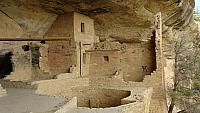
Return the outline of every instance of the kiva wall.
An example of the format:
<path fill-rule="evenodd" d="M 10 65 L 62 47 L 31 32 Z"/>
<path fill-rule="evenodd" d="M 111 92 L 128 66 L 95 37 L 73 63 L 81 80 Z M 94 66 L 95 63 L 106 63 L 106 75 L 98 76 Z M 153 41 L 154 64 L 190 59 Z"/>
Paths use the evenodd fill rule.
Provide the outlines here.
<path fill-rule="evenodd" d="M 60 79 L 46 80 L 35 82 L 32 84 L 37 84 L 38 86 L 37 90 L 36 91 L 37 94 L 47 95 L 51 95 L 53 96 L 57 95 L 62 96 L 71 96 L 73 93 L 71 89 L 75 87 L 80 87 L 80 86 L 84 87 L 85 86 L 89 86 L 89 79 L 87 78 L 75 78 L 71 79 Z"/>
<path fill-rule="evenodd" d="M 90 108 L 82 107 L 78 107 L 78 113 L 149 113 L 149 108 L 151 97 L 152 92 L 152 88 L 142 88 L 142 86 L 139 90 L 139 88 L 133 88 L 133 90 L 131 90 L 131 95 L 129 97 L 122 99 L 122 103 L 124 99 L 125 100 L 130 103 L 127 103 L 122 105 L 116 106 L 118 107 L 101 108 Z"/>
<path fill-rule="evenodd" d="M 71 100 L 64 105 L 59 108 L 56 112 L 51 112 L 54 113 L 77 113 L 77 98 L 75 97 L 74 96 Z"/>
<path fill-rule="evenodd" d="M 119 106 L 121 105 L 121 99 L 122 99 L 130 95 L 130 91 L 121 90 L 113 89 L 104 89 L 100 88 L 84 87 L 78 87 L 71 90 L 75 91 L 74 92 L 73 96 L 77 97 L 78 101 L 78 106 L 81 107 L 98 108 L 103 108 Z"/>

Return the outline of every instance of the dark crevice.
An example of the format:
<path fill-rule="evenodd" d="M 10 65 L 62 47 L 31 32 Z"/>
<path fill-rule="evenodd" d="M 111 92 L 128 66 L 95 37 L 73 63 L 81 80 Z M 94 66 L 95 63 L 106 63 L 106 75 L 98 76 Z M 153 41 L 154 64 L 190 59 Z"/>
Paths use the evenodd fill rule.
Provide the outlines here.
<path fill-rule="evenodd" d="M 24 51 L 29 51 L 30 49 L 28 45 L 23 45 L 22 48 Z"/>
<path fill-rule="evenodd" d="M 151 48 L 153 49 L 152 54 L 153 55 L 152 62 L 152 72 L 155 71 L 156 71 L 156 45 L 155 41 L 156 43 L 155 37 L 156 39 L 156 31 L 153 31 L 152 34 L 150 42 L 151 44 Z"/>
<path fill-rule="evenodd" d="M 13 52 L 9 52 L 3 55 L 0 55 L 0 79 L 3 79 L 4 78 L 12 72 L 13 72 L 13 65 L 11 59 L 13 54 L 11 53 Z"/>

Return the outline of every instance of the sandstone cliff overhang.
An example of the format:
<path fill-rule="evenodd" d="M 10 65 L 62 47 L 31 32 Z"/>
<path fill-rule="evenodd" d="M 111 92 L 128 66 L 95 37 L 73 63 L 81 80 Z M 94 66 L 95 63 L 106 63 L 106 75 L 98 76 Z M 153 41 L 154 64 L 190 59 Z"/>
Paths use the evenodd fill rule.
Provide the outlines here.
<path fill-rule="evenodd" d="M 152 27 L 154 23 L 154 15 L 158 12 L 162 12 L 164 23 L 167 26 L 172 27 L 177 29 L 181 29 L 187 26 L 193 21 L 193 16 L 194 0 L 32 0 L 31 2 L 28 0 L 2 0 L 0 4 L 0 10 L 2 14 L 7 17 L 11 21 L 7 21 L 1 16 L 1 24 L 9 24 L 13 26 L 11 30 L 16 31 L 10 36 L 15 37 L 42 37 L 49 27 L 51 26 L 57 15 L 61 15 L 73 11 L 81 13 L 89 16 L 95 20 L 95 32 L 101 39 L 112 38 L 124 41 L 128 40 L 139 41 L 145 40 Z M 4 26 L 2 25 L 2 29 L 9 26 Z"/>

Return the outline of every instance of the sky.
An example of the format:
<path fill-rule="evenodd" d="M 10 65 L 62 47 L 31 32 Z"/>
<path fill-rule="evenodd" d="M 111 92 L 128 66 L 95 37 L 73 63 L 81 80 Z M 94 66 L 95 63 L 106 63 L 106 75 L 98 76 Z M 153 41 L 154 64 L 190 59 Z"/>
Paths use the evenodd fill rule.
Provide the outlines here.
<path fill-rule="evenodd" d="M 195 8 L 197 11 L 197 8 L 199 12 L 200 10 L 200 0 L 195 0 Z"/>

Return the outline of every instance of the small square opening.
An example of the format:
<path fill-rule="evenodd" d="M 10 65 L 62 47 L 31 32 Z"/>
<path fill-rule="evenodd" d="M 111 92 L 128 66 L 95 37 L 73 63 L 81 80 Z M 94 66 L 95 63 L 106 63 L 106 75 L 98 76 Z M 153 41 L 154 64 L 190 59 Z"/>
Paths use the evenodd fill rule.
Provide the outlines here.
<path fill-rule="evenodd" d="M 109 57 L 108 56 L 104 56 L 104 61 L 109 62 Z"/>
<path fill-rule="evenodd" d="M 29 45 L 23 45 L 22 48 L 24 51 L 29 51 L 30 49 Z"/>
<path fill-rule="evenodd" d="M 39 42 L 42 44 L 45 44 L 45 40 L 43 40 Z"/>

